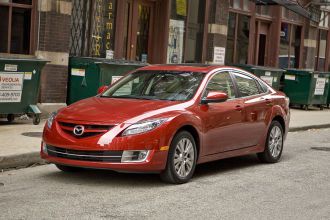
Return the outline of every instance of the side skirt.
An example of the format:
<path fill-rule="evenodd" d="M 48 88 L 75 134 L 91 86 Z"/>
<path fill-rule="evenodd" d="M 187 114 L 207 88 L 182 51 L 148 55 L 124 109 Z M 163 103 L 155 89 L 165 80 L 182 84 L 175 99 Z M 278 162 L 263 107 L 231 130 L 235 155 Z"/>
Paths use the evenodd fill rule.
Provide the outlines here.
<path fill-rule="evenodd" d="M 240 156 L 258 153 L 263 151 L 263 148 L 257 145 L 256 146 L 248 147 L 230 151 L 223 152 L 215 154 L 208 155 L 200 157 L 197 163 L 198 164 L 214 161 L 227 158 Z"/>

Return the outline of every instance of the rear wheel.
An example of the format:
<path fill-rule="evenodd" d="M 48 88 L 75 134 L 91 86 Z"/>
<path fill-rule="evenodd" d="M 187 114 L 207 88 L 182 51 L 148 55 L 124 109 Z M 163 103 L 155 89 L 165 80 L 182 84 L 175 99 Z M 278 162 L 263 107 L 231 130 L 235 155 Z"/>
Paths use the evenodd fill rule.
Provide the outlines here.
<path fill-rule="evenodd" d="M 33 123 L 34 125 L 38 125 L 40 122 L 40 114 L 36 114 L 34 115 L 33 116 Z"/>
<path fill-rule="evenodd" d="M 56 167 L 60 170 L 64 172 L 77 172 L 82 170 L 84 168 L 74 167 L 63 165 L 55 164 Z"/>
<path fill-rule="evenodd" d="M 185 183 L 189 181 L 193 175 L 196 165 L 197 158 L 197 154 L 196 145 L 193 136 L 189 132 L 185 131 L 180 131 L 182 132 L 177 133 L 172 141 L 169 152 L 167 162 L 166 169 L 162 172 L 160 176 L 163 181 L 176 184 L 180 184 Z"/>
<path fill-rule="evenodd" d="M 278 162 L 281 156 L 283 148 L 283 129 L 281 124 L 277 121 L 273 121 L 270 126 L 268 132 L 266 141 L 265 148 L 263 152 L 258 154 L 258 158 L 263 162 L 268 163 L 274 163 Z"/>
<path fill-rule="evenodd" d="M 8 114 L 7 117 L 7 121 L 11 123 L 12 122 L 15 120 L 15 115 L 13 114 Z"/>

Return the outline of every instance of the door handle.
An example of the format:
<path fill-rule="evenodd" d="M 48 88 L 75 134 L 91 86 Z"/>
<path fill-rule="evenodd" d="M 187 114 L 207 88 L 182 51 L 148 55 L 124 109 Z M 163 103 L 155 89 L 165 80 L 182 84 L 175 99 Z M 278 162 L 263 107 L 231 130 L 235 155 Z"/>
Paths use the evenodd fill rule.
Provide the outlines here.
<path fill-rule="evenodd" d="M 236 111 L 242 111 L 243 107 L 240 105 L 236 105 L 235 108 Z"/>
<path fill-rule="evenodd" d="M 266 101 L 266 105 L 270 105 L 269 106 L 273 105 L 273 103 L 271 99 L 266 98 L 265 101 Z"/>
<path fill-rule="evenodd" d="M 273 103 L 271 99 L 267 98 L 261 98 L 261 100 L 264 100 L 267 105 L 272 105 Z"/>

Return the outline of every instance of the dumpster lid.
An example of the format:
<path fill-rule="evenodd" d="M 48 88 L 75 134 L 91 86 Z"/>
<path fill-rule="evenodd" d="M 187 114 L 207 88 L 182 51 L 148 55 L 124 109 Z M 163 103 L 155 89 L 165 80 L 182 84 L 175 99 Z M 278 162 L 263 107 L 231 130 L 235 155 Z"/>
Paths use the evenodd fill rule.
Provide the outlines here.
<path fill-rule="evenodd" d="M 110 64 L 127 65 L 139 65 L 143 66 L 148 65 L 150 64 L 139 61 L 133 61 L 121 59 L 110 59 L 93 57 L 85 57 L 71 56 L 70 59 L 79 59 L 80 62 L 82 62 L 82 60 L 89 60 L 90 63 L 101 64 Z"/>
<path fill-rule="evenodd" d="M 285 70 L 280 68 L 272 67 L 265 66 L 261 66 L 249 64 L 233 64 L 230 66 L 239 67 L 237 68 L 242 68 L 244 69 L 245 67 L 253 69 L 259 69 L 264 70 L 275 71 L 279 71 L 284 72 Z"/>
<path fill-rule="evenodd" d="M 25 61 L 32 62 L 49 62 L 51 61 L 35 58 L 8 58 L 0 57 L 0 61 L 6 61 L 7 63 L 7 61 L 11 62 L 9 61 L 22 62 L 27 62 Z"/>
<path fill-rule="evenodd" d="M 315 72 L 311 70 L 297 69 L 292 68 L 290 69 L 285 69 L 287 74 L 291 74 L 289 73 L 294 74 L 307 75 L 311 75 L 315 74 Z"/>
<path fill-rule="evenodd" d="M 256 69 L 265 70 L 271 71 L 284 72 L 285 70 L 284 69 L 269 67 L 257 66 L 253 66 L 252 69 Z"/>

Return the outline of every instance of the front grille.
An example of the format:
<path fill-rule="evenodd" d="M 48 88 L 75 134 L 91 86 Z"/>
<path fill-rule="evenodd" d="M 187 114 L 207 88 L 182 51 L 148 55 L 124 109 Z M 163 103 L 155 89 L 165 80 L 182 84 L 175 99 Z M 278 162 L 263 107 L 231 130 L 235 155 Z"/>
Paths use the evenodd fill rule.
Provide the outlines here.
<path fill-rule="evenodd" d="M 91 151 L 75 150 L 63 148 L 56 147 L 48 145 L 47 146 L 47 152 L 49 156 L 57 157 L 62 158 L 76 160 L 84 161 L 103 162 L 111 162 L 120 163 L 122 157 L 123 151 Z"/>
<path fill-rule="evenodd" d="M 59 126 L 60 125 L 61 130 L 68 134 L 74 137 L 79 138 L 84 138 L 98 135 L 103 134 L 110 130 L 110 129 L 115 126 L 111 125 L 103 125 L 85 124 L 78 124 L 63 122 L 58 122 Z M 83 134 L 79 136 L 74 134 L 75 133 L 73 131 L 75 126 L 80 125 L 84 126 L 84 132 Z"/>

